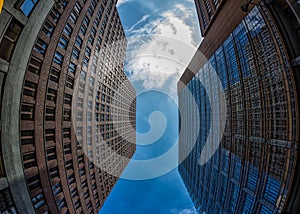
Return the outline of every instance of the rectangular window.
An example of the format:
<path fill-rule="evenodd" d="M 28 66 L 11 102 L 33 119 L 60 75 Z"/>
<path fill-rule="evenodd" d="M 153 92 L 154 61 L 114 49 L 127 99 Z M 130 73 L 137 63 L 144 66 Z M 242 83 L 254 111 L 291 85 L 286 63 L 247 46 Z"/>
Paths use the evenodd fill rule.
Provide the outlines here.
<path fill-rule="evenodd" d="M 47 161 L 51 161 L 52 160 L 57 159 L 56 151 L 55 147 L 54 147 L 47 149 Z"/>
<path fill-rule="evenodd" d="M 24 84 L 23 91 L 23 95 L 29 96 L 34 98 L 35 99 L 36 94 L 37 84 L 27 80 L 26 79 Z"/>
<path fill-rule="evenodd" d="M 71 62 L 70 62 L 68 70 L 69 72 L 75 74 L 76 70 L 76 64 L 75 64 Z"/>
<path fill-rule="evenodd" d="M 33 120 L 34 118 L 34 105 L 32 104 L 23 103 L 21 107 L 21 120 Z"/>
<path fill-rule="evenodd" d="M 85 35 L 86 31 L 86 27 L 83 25 L 81 25 L 80 28 L 80 33 L 84 35 Z"/>
<path fill-rule="evenodd" d="M 67 93 L 65 93 L 64 103 L 67 104 L 71 105 L 72 99 L 72 95 L 71 95 Z"/>
<path fill-rule="evenodd" d="M 20 1 L 16 4 L 16 7 L 21 10 L 24 15 L 28 17 L 31 13 L 34 8 L 39 1 L 40 0 L 22 0 Z"/>
<path fill-rule="evenodd" d="M 53 61 L 58 64 L 61 65 L 62 65 L 63 61 L 63 55 L 56 51 L 55 53 L 54 60 Z"/>
<path fill-rule="evenodd" d="M 75 11 L 72 11 L 69 17 L 70 20 L 75 24 L 77 20 L 78 16 L 73 12 Z"/>
<path fill-rule="evenodd" d="M 73 89 L 74 82 L 74 78 L 69 75 L 67 77 L 66 83 L 66 87 Z"/>
<path fill-rule="evenodd" d="M 74 7 L 75 10 L 79 15 L 80 13 L 82 9 L 82 8 L 79 4 L 78 2 L 77 2 Z"/>
<path fill-rule="evenodd" d="M 57 23 L 60 16 L 60 13 L 54 8 L 53 7 L 50 13 L 50 16 L 55 23 Z"/>
<path fill-rule="evenodd" d="M 59 81 L 60 75 L 60 71 L 55 68 L 52 67 L 50 74 L 50 80 L 55 82 L 58 83 Z"/>
<path fill-rule="evenodd" d="M 45 25 L 44 23 L 42 31 L 49 37 L 51 37 L 54 30 L 54 26 L 52 24 L 49 20 L 46 20 Z"/>
<path fill-rule="evenodd" d="M 45 202 L 44 198 L 43 193 L 41 193 L 37 195 L 31 199 L 35 209 L 37 209 L 45 204 Z"/>
<path fill-rule="evenodd" d="M 90 19 L 86 16 L 85 15 L 83 22 L 86 26 L 87 28 L 89 25 Z"/>
<path fill-rule="evenodd" d="M 47 100 L 55 102 L 56 101 L 57 91 L 53 89 L 49 88 L 48 89 L 47 96 Z"/>
<path fill-rule="evenodd" d="M 61 36 L 58 44 L 61 48 L 66 49 L 68 44 L 68 39 L 63 36 Z"/>
<path fill-rule="evenodd" d="M 85 55 L 86 57 L 90 57 L 91 51 L 92 50 L 88 47 L 86 47 Z"/>
<path fill-rule="evenodd" d="M 79 50 L 77 48 L 73 48 L 72 55 L 73 58 L 77 60 L 78 60 L 79 56 Z"/>
<path fill-rule="evenodd" d="M 1 58 L 7 60 L 5 61 L 10 61 L 13 51 L 18 39 L 20 34 L 23 27 L 17 20 L 13 18 L 10 23 L 7 29 L 4 34 L 3 38 L 0 44 L 0 56 Z"/>
<path fill-rule="evenodd" d="M 46 121 L 54 121 L 55 119 L 55 108 L 51 107 L 46 107 L 45 118 Z"/>
<path fill-rule="evenodd" d="M 64 31 L 69 37 L 71 34 L 73 29 L 70 24 L 67 23 L 64 29 Z"/>
<path fill-rule="evenodd" d="M 70 121 L 71 117 L 71 111 L 69 110 L 64 110 L 64 114 L 63 115 L 64 121 Z"/>
<path fill-rule="evenodd" d="M 81 48 L 82 43 L 83 41 L 80 36 L 77 36 L 77 38 L 75 42 L 78 47 Z"/>

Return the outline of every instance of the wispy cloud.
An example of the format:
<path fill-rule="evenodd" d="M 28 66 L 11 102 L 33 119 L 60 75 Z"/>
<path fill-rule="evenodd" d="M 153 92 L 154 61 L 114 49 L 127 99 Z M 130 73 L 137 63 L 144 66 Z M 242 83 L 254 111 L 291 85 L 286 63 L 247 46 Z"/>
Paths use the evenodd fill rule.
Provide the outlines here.
<path fill-rule="evenodd" d="M 126 31 L 129 43 L 125 69 L 129 75 L 129 77 L 135 86 L 138 92 L 141 91 L 151 89 L 156 89 L 161 90 L 169 94 L 176 99 L 176 87 L 177 82 L 196 50 L 196 48 L 200 41 L 200 37 L 195 36 L 195 28 L 197 28 L 197 19 L 193 8 L 188 7 L 182 3 L 172 5 L 174 6 L 168 10 L 164 12 L 150 21 L 148 15 L 144 16 Z"/>
<path fill-rule="evenodd" d="M 188 209 L 180 209 L 182 210 L 178 209 L 172 209 L 171 212 L 173 214 L 198 214 L 198 213 L 195 208 L 192 208 Z"/>
<path fill-rule="evenodd" d="M 131 1 L 133 0 L 118 0 L 117 5 L 117 7 L 121 6 L 121 5 Z"/>

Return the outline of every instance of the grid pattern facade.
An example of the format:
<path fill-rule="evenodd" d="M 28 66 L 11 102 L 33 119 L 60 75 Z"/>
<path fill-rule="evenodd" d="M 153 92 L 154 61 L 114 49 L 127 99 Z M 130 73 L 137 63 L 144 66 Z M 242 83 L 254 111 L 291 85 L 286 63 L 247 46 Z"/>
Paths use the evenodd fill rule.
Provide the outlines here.
<path fill-rule="evenodd" d="M 220 5 L 226 0 L 195 0 L 195 2 L 197 9 L 202 35 L 203 36 L 204 36 L 210 24 L 213 20 L 213 18 L 217 11 L 218 10 L 220 9 Z"/>
<path fill-rule="evenodd" d="M 68 1 L 62 0 L 54 5 L 46 17 L 34 43 L 26 69 L 22 89 L 21 101 L 19 111 L 20 125 L 19 129 L 20 143 L 20 151 L 27 188 L 33 208 L 36 213 L 98 213 L 104 202 L 110 192 L 135 151 L 135 91 L 123 71 L 124 62 L 127 42 L 125 36 L 116 7 L 117 0 L 88 0 Z M 4 36 L 0 44 L 1 48 L 0 57 L 9 62 L 14 51 L 19 51 L 14 49 L 23 25 L 12 17 L 10 25 L 12 26 L 15 40 L 6 41 Z M 37 4 L 44 4 L 43 1 L 26 1 L 17 1 L 15 7 L 27 17 L 31 16 Z M 118 154 L 123 158 L 116 159 L 104 149 L 105 145 Z M 109 169 L 113 168 L 118 174 L 111 174 L 99 165 L 105 165 Z M 12 207 L 13 200 L 7 204 L 7 209 Z M 3 51 L 2 47 L 8 47 L 7 51 Z"/>
<path fill-rule="evenodd" d="M 198 122 L 200 125 L 198 138 L 194 148 L 187 158 L 179 166 L 179 171 L 195 205 L 200 213 L 279 213 L 283 212 L 291 190 L 297 158 L 298 150 L 298 111 L 297 96 L 293 74 L 285 47 L 278 30 L 267 9 L 255 7 L 227 38 L 209 59 L 207 63 L 203 66 L 179 93 L 179 108 L 181 109 L 191 103 L 187 94 L 191 92 L 198 105 L 200 121 L 194 121 L 194 113 L 190 111 L 181 112 L 182 116 L 191 127 L 193 123 Z M 199 80 L 208 81 L 211 87 L 210 91 L 220 91 L 217 84 L 213 84 L 210 72 L 216 72 L 222 84 L 226 99 L 227 110 L 225 131 L 220 146 L 215 154 L 205 165 L 201 166 L 197 163 L 209 132 L 212 120 L 220 115 L 212 115 L 210 110 L 209 95 Z M 193 135 L 192 131 L 199 131 L 191 129 L 187 136 L 180 136 L 179 143 L 179 155 L 183 154 L 189 144 L 189 135 Z"/>

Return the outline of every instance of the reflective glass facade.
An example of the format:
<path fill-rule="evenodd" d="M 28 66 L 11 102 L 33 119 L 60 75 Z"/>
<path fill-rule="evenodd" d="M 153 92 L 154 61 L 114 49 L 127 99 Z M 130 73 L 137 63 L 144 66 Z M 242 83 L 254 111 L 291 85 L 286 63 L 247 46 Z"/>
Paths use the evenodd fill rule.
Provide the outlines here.
<path fill-rule="evenodd" d="M 200 120 L 195 122 L 194 113 L 190 111 L 181 112 L 182 116 L 192 127 L 194 123 L 199 123 L 200 127 L 197 141 L 191 153 L 179 166 L 179 171 L 197 209 L 202 213 L 282 213 L 288 200 L 297 160 L 298 149 L 298 111 L 297 96 L 293 74 L 286 49 L 279 32 L 267 9 L 263 7 L 255 7 L 228 36 L 223 43 L 179 93 L 179 109 L 187 106 L 191 102 L 187 96 L 188 90 L 192 93 L 198 106 Z M 227 110 L 225 131 L 219 148 L 212 158 L 204 165 L 200 166 L 198 162 L 202 149 L 206 142 L 208 134 L 215 127 L 211 127 L 212 121 L 221 115 L 211 113 L 211 106 L 208 93 L 219 93 L 221 90 L 212 78 L 212 72 L 216 72 L 221 82 L 222 88 L 225 93 Z M 199 131 L 191 129 L 188 134 L 180 135 L 179 146 L 179 156 L 188 148 L 189 136 Z M 205 89 L 199 80 L 203 80 L 210 85 L 210 90 Z"/>

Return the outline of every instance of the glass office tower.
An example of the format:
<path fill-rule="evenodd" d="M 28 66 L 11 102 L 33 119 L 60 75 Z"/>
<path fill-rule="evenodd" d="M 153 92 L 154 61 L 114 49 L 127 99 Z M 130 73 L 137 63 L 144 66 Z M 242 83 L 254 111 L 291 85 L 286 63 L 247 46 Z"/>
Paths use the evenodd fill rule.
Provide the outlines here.
<path fill-rule="evenodd" d="M 299 108 L 298 104 L 299 86 L 297 59 L 292 54 L 283 32 L 272 11 L 276 6 L 270 5 L 260 2 L 254 7 L 249 8 L 249 13 L 244 13 L 240 8 L 244 1 L 215 1 L 216 7 L 210 10 L 218 13 L 209 12 L 209 8 L 213 6 L 210 1 L 196 1 L 201 28 L 204 39 L 198 50 L 208 59 L 203 63 L 197 53 L 178 83 L 179 109 L 185 109 L 194 98 L 198 106 L 199 116 L 199 130 L 182 130 L 186 127 L 181 127 L 181 133 L 179 141 L 179 156 L 181 156 L 190 144 L 189 139 L 192 134 L 198 135 L 197 141 L 190 154 L 179 166 L 179 171 L 194 203 L 200 213 L 289 213 L 296 212 L 297 208 L 296 203 L 299 177 L 297 169 L 299 160 L 298 156 L 299 142 Z M 199 164 L 200 154 L 207 141 L 213 119 L 220 115 L 213 115 L 208 93 L 218 93 L 223 90 L 225 94 L 227 111 L 225 130 L 219 147 L 211 159 L 203 165 Z M 195 123 L 194 112 L 188 111 L 183 111 L 180 118 L 190 124 Z M 213 81 L 212 72 L 216 72 L 221 82 L 220 86 Z M 239 8 L 229 16 L 229 9 Z M 211 89 L 204 88 L 203 80 Z M 215 26 L 222 22 L 225 26 Z M 194 96 L 187 96 L 190 92 Z"/>
<path fill-rule="evenodd" d="M 116 7 L 117 0 L 60 0 L 56 1 L 6 0 L 0 18 L 0 63 L 1 97 L 1 119 L 2 125 L 1 136 L 0 185 L 0 213 L 98 213 L 108 195 L 135 151 L 135 91 L 123 72 L 124 61 L 127 42 Z M 113 151 L 119 155 L 119 160 L 112 156 Z M 115 169 L 115 174 L 108 173 Z"/>

